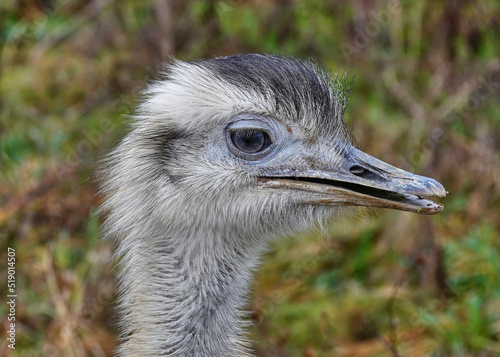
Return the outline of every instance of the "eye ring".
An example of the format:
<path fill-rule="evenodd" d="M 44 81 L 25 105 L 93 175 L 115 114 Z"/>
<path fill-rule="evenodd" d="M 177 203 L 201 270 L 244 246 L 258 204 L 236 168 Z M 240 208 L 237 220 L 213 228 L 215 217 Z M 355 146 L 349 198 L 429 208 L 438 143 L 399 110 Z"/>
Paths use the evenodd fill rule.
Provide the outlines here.
<path fill-rule="evenodd" d="M 249 161 L 256 161 L 264 158 L 272 152 L 276 146 L 275 140 L 272 134 L 268 131 L 262 128 L 249 127 L 243 128 L 238 127 L 236 128 L 227 128 L 226 133 L 226 139 L 228 147 L 231 153 L 240 158 Z"/>
<path fill-rule="evenodd" d="M 258 164 L 265 161 L 272 159 L 282 145 L 283 137 L 286 136 L 283 129 L 275 119 L 269 117 L 243 113 L 236 116 L 224 126 L 224 135 L 227 146 L 231 154 L 250 163 Z"/>

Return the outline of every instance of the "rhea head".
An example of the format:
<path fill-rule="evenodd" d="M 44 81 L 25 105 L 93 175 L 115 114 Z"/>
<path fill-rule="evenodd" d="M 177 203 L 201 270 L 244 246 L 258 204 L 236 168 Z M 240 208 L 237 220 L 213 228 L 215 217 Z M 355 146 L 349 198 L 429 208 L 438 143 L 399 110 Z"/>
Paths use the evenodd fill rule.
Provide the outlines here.
<path fill-rule="evenodd" d="M 219 230 L 227 226 L 235 225 L 256 235 L 262 231 L 268 237 L 269 231 L 299 229 L 329 218 L 342 206 L 360 206 L 390 208 L 426 214 L 440 213 L 443 205 L 427 200 L 429 196 L 445 197 L 445 190 L 437 181 L 398 169 L 372 157 L 355 148 L 343 118 L 352 83 L 344 76 L 332 76 L 311 63 L 295 59 L 263 55 L 240 55 L 188 63 L 177 61 L 170 66 L 165 80 L 153 84 L 147 92 L 148 99 L 141 105 L 131 134 L 126 137 L 119 150 L 128 153 L 119 164 L 126 166 L 120 171 L 115 166 L 116 174 L 121 174 L 119 190 L 126 190 L 123 198 L 135 212 L 136 219 L 129 225 L 148 218 L 141 215 L 152 215 L 159 219 L 164 215 L 165 229 L 176 230 L 202 226 Z"/>

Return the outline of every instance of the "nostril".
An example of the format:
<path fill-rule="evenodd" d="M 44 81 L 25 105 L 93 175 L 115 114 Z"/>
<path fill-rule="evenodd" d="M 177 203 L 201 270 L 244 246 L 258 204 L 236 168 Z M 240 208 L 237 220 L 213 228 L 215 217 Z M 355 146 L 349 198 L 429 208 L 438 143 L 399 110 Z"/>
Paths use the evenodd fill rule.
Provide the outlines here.
<path fill-rule="evenodd" d="M 356 166 L 352 166 L 349 170 L 351 173 L 357 176 L 362 176 L 367 170 L 361 166 L 355 165 Z"/>
<path fill-rule="evenodd" d="M 353 175 L 367 179 L 374 180 L 382 180 L 384 179 L 375 173 L 363 167 L 358 165 L 353 165 L 349 170 Z"/>

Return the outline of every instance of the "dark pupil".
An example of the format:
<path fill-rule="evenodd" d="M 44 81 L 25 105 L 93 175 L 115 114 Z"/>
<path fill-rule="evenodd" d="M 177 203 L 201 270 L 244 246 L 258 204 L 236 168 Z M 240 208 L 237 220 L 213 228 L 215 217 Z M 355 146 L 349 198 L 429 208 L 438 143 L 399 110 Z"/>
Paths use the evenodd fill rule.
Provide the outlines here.
<path fill-rule="evenodd" d="M 235 147 L 243 152 L 248 153 L 256 153 L 262 151 L 270 145 L 270 140 L 268 134 L 264 132 L 260 131 L 254 131 L 250 132 L 233 132 L 231 135 L 231 140 Z"/>

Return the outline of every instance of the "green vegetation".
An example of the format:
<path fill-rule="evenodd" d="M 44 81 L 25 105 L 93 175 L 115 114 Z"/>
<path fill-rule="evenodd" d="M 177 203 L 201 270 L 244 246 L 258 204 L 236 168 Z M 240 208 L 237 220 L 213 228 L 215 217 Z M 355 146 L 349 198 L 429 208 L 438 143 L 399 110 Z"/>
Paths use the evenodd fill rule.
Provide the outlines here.
<path fill-rule="evenodd" d="M 259 356 L 500 356 L 500 56 L 500 4 L 497 0 L 473 1 L 404 1 L 354 2 L 291 0 L 91 1 L 73 0 L 31 1 L 5 0 L 0 5 L 0 285 L 1 297 L 7 296 L 7 248 L 16 249 L 16 350 L 9 349 L 4 333 L 8 330 L 6 297 L 0 304 L 1 327 L 0 356 L 112 356 L 116 335 L 111 247 L 101 240 L 96 210 L 99 200 L 92 174 L 100 159 L 126 133 L 127 120 L 148 81 L 158 77 L 162 62 L 171 55 L 184 60 L 246 52 L 266 52 L 316 58 L 328 68 L 345 70 L 356 77 L 346 119 L 361 147 L 369 153 L 402 168 L 439 179 L 450 192 L 442 214 L 431 217 L 388 211 L 359 210 L 357 217 L 334 225 L 320 240 L 311 237 L 274 243 L 258 273 L 251 304 L 253 325 L 251 332 Z"/>

